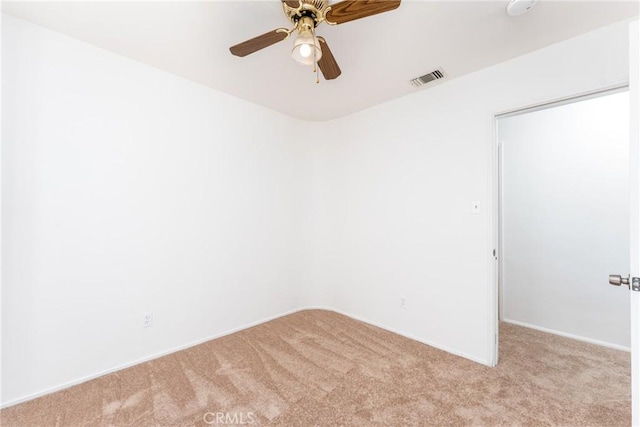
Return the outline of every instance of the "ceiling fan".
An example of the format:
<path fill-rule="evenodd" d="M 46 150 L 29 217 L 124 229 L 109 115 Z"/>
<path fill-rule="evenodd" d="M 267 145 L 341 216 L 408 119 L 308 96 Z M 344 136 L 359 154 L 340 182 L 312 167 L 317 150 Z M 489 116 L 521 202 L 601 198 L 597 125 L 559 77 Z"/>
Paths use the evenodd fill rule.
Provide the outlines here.
<path fill-rule="evenodd" d="M 280 28 L 235 45 L 230 48 L 231 53 L 236 56 L 243 57 L 286 39 L 294 32 L 298 33 L 293 43 L 292 56 L 295 60 L 305 65 L 313 65 L 317 74 L 316 63 L 326 80 L 334 79 L 341 75 L 341 71 L 326 41 L 323 37 L 316 36 L 315 29 L 321 22 L 326 22 L 331 25 L 336 25 L 396 9 L 400 4 L 401 0 L 344 0 L 330 6 L 326 0 L 281 0 L 284 13 L 294 26 L 292 29 Z"/>

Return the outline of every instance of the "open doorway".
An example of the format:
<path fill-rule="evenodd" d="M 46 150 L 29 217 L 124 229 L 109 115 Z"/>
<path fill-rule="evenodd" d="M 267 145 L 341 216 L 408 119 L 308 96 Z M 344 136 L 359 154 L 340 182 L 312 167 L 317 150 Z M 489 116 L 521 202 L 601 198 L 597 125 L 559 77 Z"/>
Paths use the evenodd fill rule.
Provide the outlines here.
<path fill-rule="evenodd" d="M 630 350 L 630 311 L 628 294 L 608 285 L 607 278 L 610 272 L 629 271 L 629 179 L 628 170 L 629 148 L 629 95 L 626 87 L 496 117 L 499 148 L 499 232 L 500 236 L 499 277 L 499 317 L 501 321 L 618 349 Z"/>

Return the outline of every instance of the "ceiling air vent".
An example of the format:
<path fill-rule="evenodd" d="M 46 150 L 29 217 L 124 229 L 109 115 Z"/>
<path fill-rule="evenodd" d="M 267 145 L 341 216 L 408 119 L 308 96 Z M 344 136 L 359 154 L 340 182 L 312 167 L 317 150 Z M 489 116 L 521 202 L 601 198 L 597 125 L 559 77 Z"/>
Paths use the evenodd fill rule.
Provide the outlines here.
<path fill-rule="evenodd" d="M 444 78 L 444 72 L 440 69 L 436 69 L 436 70 L 422 76 L 413 79 L 409 82 L 415 87 L 419 87 L 432 81 Z"/>

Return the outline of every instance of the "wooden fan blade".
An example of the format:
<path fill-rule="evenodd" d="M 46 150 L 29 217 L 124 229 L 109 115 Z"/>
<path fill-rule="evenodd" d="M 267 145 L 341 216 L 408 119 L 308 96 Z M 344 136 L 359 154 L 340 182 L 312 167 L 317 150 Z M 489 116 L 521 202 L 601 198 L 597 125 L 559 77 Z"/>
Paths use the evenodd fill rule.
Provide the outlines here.
<path fill-rule="evenodd" d="M 331 80 L 336 78 L 341 75 L 341 70 L 338 65 L 328 45 L 323 37 L 317 37 L 321 45 L 322 56 L 318 62 L 318 65 L 323 75 L 326 80 Z"/>
<path fill-rule="evenodd" d="M 256 37 L 231 47 L 230 50 L 233 55 L 243 57 L 281 41 L 285 39 L 289 36 L 288 30 L 281 29 L 277 29 Z"/>
<path fill-rule="evenodd" d="M 345 0 L 331 6 L 326 15 L 327 21 L 331 23 L 340 24 L 358 19 L 393 10 L 400 6 L 401 0 Z"/>
<path fill-rule="evenodd" d="M 300 1 L 298 0 L 282 0 L 282 2 L 287 4 L 290 7 L 296 9 L 300 6 Z"/>

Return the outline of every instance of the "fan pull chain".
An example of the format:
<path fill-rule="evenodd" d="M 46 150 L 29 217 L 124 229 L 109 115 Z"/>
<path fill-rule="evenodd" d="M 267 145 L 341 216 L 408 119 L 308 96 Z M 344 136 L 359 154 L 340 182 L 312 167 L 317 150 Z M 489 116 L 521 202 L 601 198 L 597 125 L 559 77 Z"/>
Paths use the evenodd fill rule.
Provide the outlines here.
<path fill-rule="evenodd" d="M 312 34 L 314 42 L 313 52 L 314 58 L 314 66 L 313 70 L 316 74 L 316 84 L 319 84 L 319 74 L 317 62 L 317 51 L 316 47 L 317 39 L 315 33 L 315 27 L 313 27 L 312 30 Z"/>

